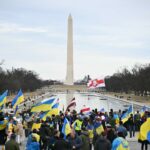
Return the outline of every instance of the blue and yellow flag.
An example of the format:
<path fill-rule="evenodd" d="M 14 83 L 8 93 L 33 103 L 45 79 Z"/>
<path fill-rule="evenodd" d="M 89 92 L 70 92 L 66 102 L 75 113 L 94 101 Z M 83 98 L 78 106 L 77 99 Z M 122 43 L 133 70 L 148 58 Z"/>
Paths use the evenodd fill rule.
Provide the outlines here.
<path fill-rule="evenodd" d="M 139 136 L 139 140 L 144 141 L 144 140 L 148 140 L 150 143 L 150 118 L 148 118 L 147 121 L 142 124 L 140 128 Z"/>
<path fill-rule="evenodd" d="M 119 124 L 119 118 L 118 114 L 114 113 L 113 118 L 115 119 L 115 123 L 118 124 Z"/>
<path fill-rule="evenodd" d="M 133 114 L 133 106 L 132 105 L 130 106 L 129 107 L 126 113 L 125 112 L 121 118 L 121 120 L 124 124 L 127 120 L 128 122 L 128 120 L 130 116 L 130 114 Z"/>
<path fill-rule="evenodd" d="M 8 90 L 6 90 L 0 97 L 0 107 L 4 105 L 6 103 L 8 92 Z"/>
<path fill-rule="evenodd" d="M 63 133 L 65 137 L 69 134 L 71 133 L 71 129 L 69 121 L 68 122 L 67 118 L 65 118 L 64 121 L 62 129 L 62 133 Z"/>
<path fill-rule="evenodd" d="M 41 126 L 41 123 L 33 123 L 31 131 L 32 129 L 32 132 L 35 128 L 38 132 Z"/>
<path fill-rule="evenodd" d="M 94 128 L 96 132 L 96 134 L 100 135 L 103 131 L 104 133 L 104 129 L 103 126 L 101 122 L 95 122 L 94 124 Z"/>
<path fill-rule="evenodd" d="M 12 104 L 13 108 L 17 108 L 15 107 L 24 101 L 24 98 L 21 88 L 18 93 L 14 99 L 13 98 Z"/>
<path fill-rule="evenodd" d="M 44 100 L 38 103 L 34 106 L 32 107 L 31 112 L 37 112 L 46 111 L 50 111 L 52 107 L 52 104 L 55 99 L 56 98 L 52 98 L 48 100 Z"/>
<path fill-rule="evenodd" d="M 40 118 L 45 121 L 46 119 L 46 117 L 50 116 L 51 117 L 53 115 L 57 116 L 58 114 L 59 116 L 59 103 L 55 103 L 54 106 L 53 104 L 51 110 L 46 112 L 40 115 L 42 116 Z"/>
<path fill-rule="evenodd" d="M 119 137 L 115 139 L 112 144 L 112 150 L 129 150 L 129 145 L 127 141 L 123 138 L 121 137 Z"/>
<path fill-rule="evenodd" d="M 59 115 L 59 103 L 60 102 L 56 103 L 52 106 L 52 110 L 50 111 L 50 115 Z"/>

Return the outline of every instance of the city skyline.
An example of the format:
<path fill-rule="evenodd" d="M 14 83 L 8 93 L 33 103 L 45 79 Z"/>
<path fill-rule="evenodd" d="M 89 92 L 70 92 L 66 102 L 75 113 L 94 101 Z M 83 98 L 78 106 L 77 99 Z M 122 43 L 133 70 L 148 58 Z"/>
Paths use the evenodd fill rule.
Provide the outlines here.
<path fill-rule="evenodd" d="M 1 55 L 0 60 L 4 59 L 5 61 L 3 68 L 11 69 L 13 67 L 18 68 L 22 67 L 26 69 L 35 71 L 44 79 L 54 79 L 65 80 L 66 73 L 67 35 L 67 18 L 70 12 L 71 13 L 74 21 L 74 72 L 75 80 L 83 78 L 85 75 L 90 74 L 93 78 L 101 76 L 111 75 L 124 67 L 132 68 L 137 63 L 146 64 L 144 63 L 149 63 L 150 53 L 150 46 L 149 42 L 150 38 L 150 9 L 149 11 L 150 1 L 146 0 L 142 1 L 138 0 L 128 0 L 124 1 L 116 0 L 113 1 L 109 0 L 105 1 L 101 0 L 88 1 L 72 0 L 73 1 L 66 0 L 62 0 L 60 4 L 59 1 L 47 0 L 42 1 L 38 0 L 35 1 L 23 0 L 22 1 L 16 0 L 11 1 L 7 0 L 0 0 L 0 51 Z"/>

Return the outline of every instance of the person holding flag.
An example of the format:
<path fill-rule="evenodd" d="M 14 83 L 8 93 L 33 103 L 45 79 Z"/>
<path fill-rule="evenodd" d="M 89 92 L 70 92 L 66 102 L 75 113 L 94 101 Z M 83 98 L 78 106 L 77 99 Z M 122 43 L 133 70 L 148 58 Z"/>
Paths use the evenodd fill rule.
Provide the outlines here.
<path fill-rule="evenodd" d="M 70 124 L 67 118 L 65 118 L 64 121 L 62 129 L 62 133 L 64 134 L 64 138 L 65 138 L 71 133 L 71 129 Z"/>
<path fill-rule="evenodd" d="M 148 150 L 148 145 L 150 142 L 150 114 L 148 114 L 148 117 L 146 121 L 141 125 L 139 135 L 138 140 L 141 144 L 141 150 L 144 150 L 144 146 L 145 146 L 145 150 Z"/>
<path fill-rule="evenodd" d="M 121 120 L 123 123 L 127 122 L 130 116 L 130 114 L 133 114 L 133 107 L 134 106 L 130 105 L 127 111 L 122 115 Z"/>

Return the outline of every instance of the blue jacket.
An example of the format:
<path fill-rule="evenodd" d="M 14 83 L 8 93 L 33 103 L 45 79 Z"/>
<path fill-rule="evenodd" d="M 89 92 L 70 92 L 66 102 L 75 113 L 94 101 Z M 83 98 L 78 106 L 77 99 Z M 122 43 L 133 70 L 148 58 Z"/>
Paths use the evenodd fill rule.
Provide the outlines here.
<path fill-rule="evenodd" d="M 38 142 L 31 142 L 28 146 L 27 144 L 27 149 L 25 150 L 40 150 L 40 146 Z"/>

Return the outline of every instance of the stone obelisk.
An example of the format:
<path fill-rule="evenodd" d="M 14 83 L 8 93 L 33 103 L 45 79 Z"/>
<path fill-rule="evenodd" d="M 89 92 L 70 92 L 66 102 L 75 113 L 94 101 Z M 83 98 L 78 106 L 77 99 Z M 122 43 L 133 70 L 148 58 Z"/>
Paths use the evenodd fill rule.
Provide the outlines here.
<path fill-rule="evenodd" d="M 73 85 L 73 81 L 74 83 L 73 78 L 73 22 L 71 14 L 70 14 L 68 18 L 68 26 L 67 41 L 67 69 L 66 80 L 65 84 L 68 85 Z"/>

